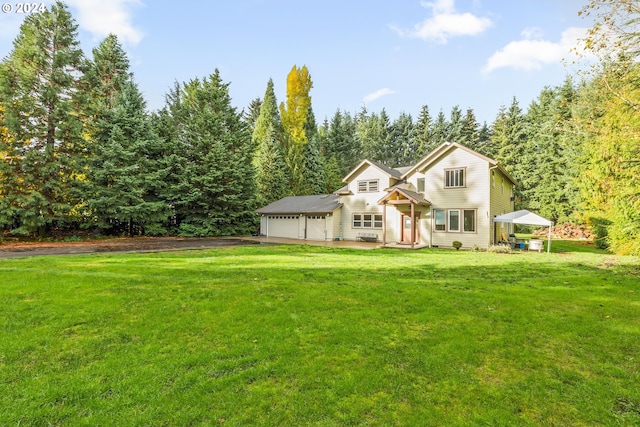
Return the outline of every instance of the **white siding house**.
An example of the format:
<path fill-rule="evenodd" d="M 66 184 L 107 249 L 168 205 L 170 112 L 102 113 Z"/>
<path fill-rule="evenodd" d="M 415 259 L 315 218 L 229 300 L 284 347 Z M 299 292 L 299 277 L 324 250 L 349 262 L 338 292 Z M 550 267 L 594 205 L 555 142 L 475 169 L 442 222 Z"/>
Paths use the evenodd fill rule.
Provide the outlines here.
<path fill-rule="evenodd" d="M 261 235 L 314 240 L 334 239 L 357 240 L 362 238 L 373 239 L 387 245 L 405 245 L 413 247 L 451 247 L 454 241 L 460 241 L 467 249 L 476 246 L 485 248 L 512 232 L 509 224 L 493 223 L 494 216 L 514 211 L 513 192 L 515 181 L 497 162 L 457 143 L 444 143 L 413 166 L 394 169 L 376 162 L 364 160 L 344 178 L 345 186 L 332 195 L 292 197 L 284 198 L 257 211 L 261 216 Z"/>

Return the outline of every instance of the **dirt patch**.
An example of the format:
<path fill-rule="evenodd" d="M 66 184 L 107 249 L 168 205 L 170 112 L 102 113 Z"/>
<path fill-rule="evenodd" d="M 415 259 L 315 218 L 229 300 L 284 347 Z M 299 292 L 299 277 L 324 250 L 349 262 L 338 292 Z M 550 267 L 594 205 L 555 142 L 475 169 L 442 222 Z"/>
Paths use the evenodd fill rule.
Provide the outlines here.
<path fill-rule="evenodd" d="M 73 242 L 7 242 L 0 244 L 0 258 L 11 258 L 31 256 L 54 255 L 81 254 L 112 252 L 150 252 L 193 249 L 200 249 L 223 246 L 234 246 L 252 244 L 257 244 L 250 239 L 236 238 L 197 238 L 175 237 L 136 237 L 134 238 L 123 238 L 92 240 Z"/>

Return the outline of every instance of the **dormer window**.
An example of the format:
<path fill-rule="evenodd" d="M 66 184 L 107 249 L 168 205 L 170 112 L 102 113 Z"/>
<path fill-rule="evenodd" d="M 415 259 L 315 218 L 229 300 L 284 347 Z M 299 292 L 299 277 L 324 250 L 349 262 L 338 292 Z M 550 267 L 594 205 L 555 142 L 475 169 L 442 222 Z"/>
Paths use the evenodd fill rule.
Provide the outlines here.
<path fill-rule="evenodd" d="M 358 181 L 358 192 L 377 192 L 379 187 L 378 182 L 378 180 L 364 180 L 362 181 Z"/>
<path fill-rule="evenodd" d="M 465 186 L 465 168 L 459 168 L 457 169 L 451 169 L 445 170 L 445 188 L 457 188 Z"/>

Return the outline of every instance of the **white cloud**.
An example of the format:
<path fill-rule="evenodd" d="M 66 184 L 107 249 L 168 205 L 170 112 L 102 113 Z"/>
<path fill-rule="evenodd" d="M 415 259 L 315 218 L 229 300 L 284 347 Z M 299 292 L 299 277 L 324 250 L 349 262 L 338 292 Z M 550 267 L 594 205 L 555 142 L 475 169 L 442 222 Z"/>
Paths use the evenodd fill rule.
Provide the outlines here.
<path fill-rule="evenodd" d="M 138 44 L 143 37 L 143 33 L 139 29 L 135 28 L 131 21 L 131 8 L 135 6 L 142 6 L 141 0 L 67 0 L 66 3 L 75 8 L 77 12 L 74 16 L 81 28 L 93 34 L 97 39 L 101 39 L 105 37 L 110 33 L 116 34 L 121 42 L 125 44 L 134 45 Z"/>
<path fill-rule="evenodd" d="M 383 88 L 367 95 L 363 98 L 363 103 L 369 103 L 374 101 L 382 97 L 388 95 L 393 94 L 396 92 L 388 88 Z"/>
<path fill-rule="evenodd" d="M 431 40 L 445 45 L 450 37 L 466 36 L 474 36 L 482 33 L 489 28 L 493 26 L 493 22 L 489 18 L 476 16 L 470 13 L 456 13 L 454 0 L 437 0 L 434 2 L 421 2 L 422 6 L 426 8 L 431 8 L 433 15 L 422 22 L 417 24 L 411 30 L 406 30 L 393 26 L 390 27 L 402 37 L 419 38 L 425 40 Z"/>
<path fill-rule="evenodd" d="M 523 40 L 515 41 L 509 43 L 503 48 L 495 53 L 488 59 L 483 71 L 489 73 L 500 68 L 510 68 L 527 71 L 537 70 L 541 69 L 544 65 L 560 62 L 571 53 L 572 49 L 576 49 L 580 47 L 580 40 L 586 36 L 586 28 L 580 28 L 572 27 L 567 29 L 562 33 L 560 41 L 554 42 L 543 39 L 541 30 L 537 28 L 530 28 L 526 29 L 522 32 Z"/>

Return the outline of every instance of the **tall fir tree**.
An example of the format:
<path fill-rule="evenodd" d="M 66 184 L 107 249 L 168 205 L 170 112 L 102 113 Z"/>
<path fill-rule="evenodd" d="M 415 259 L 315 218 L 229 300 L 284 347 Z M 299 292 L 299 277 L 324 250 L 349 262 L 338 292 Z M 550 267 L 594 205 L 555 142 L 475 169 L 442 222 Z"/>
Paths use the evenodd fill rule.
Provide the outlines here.
<path fill-rule="evenodd" d="M 324 193 L 326 186 L 326 176 L 320 146 L 320 138 L 313 110 L 310 106 L 308 113 L 305 132 L 307 136 L 308 140 L 304 147 L 303 154 L 304 161 L 303 174 L 303 182 L 301 194 L 306 195 L 319 194 Z"/>
<path fill-rule="evenodd" d="M 390 127 L 389 137 L 387 164 L 393 167 L 400 166 L 406 166 L 414 163 L 417 159 L 417 148 L 414 144 L 414 127 L 413 120 L 410 114 L 402 112 L 393 122 Z"/>
<path fill-rule="evenodd" d="M 121 86 L 111 107 L 102 114 L 95 135 L 94 147 L 87 171 L 87 206 L 95 220 L 95 226 L 113 233 L 125 233 L 131 236 L 138 234 L 145 234 L 145 228 L 157 231 L 170 215 L 168 205 L 161 197 L 166 176 L 166 170 L 163 166 L 163 146 L 160 139 L 153 130 L 146 108 L 146 104 L 135 84 L 130 81 Z"/>
<path fill-rule="evenodd" d="M 448 132 L 449 124 L 443 111 L 441 109 L 437 115 L 431 129 L 431 143 L 432 149 L 437 147 L 443 143 L 448 141 Z"/>
<path fill-rule="evenodd" d="M 459 106 L 455 105 L 452 109 L 450 113 L 450 119 L 447 126 L 446 137 L 446 141 L 453 142 L 463 143 L 463 131 L 464 123 L 462 115 L 462 111 Z"/>
<path fill-rule="evenodd" d="M 253 161 L 255 145 L 252 141 L 248 126 L 232 105 L 227 82 L 223 82 L 218 69 L 213 74 L 204 79 L 195 79 L 175 87 L 168 95 L 164 114 L 166 123 L 160 126 L 167 143 L 173 166 L 172 174 L 165 197 L 175 210 L 175 219 L 179 234 L 195 236 L 218 235 L 237 235 L 255 231 L 255 171 Z"/>
<path fill-rule="evenodd" d="M 287 169 L 281 149 L 282 148 L 276 136 L 276 132 L 271 124 L 266 130 L 266 134 L 263 138 L 259 146 L 254 162 L 256 170 L 256 196 L 257 206 L 261 207 L 278 200 L 289 195 Z"/>
<path fill-rule="evenodd" d="M 498 161 L 517 181 L 527 172 L 520 162 L 524 152 L 527 138 L 525 117 L 516 98 L 514 96 L 509 108 L 501 107 L 492 127 L 492 135 L 491 140 L 492 150 L 491 157 Z M 515 192 L 517 205 L 519 208 L 521 200 L 520 187 L 516 187 Z"/>
<path fill-rule="evenodd" d="M 371 119 L 374 132 L 374 139 L 371 144 L 372 150 L 368 159 L 386 164 L 393 161 L 389 145 L 391 125 L 390 119 L 385 109 L 383 108 L 378 116 L 372 114 Z"/>
<path fill-rule="evenodd" d="M 260 145 L 261 141 L 267 137 L 268 133 L 273 132 L 276 139 L 280 145 L 284 144 L 283 139 L 283 135 L 284 131 L 282 121 L 278 107 L 275 93 L 273 80 L 270 77 L 267 86 L 252 133 L 252 139 L 256 147 Z M 282 150 L 287 149 L 283 145 Z"/>
<path fill-rule="evenodd" d="M 1 142 L 0 151 L 9 154 L 0 163 L 0 187 L 4 188 L 4 196 L 0 201 L 0 223 L 19 225 L 14 231 L 18 233 L 31 233 L 37 231 L 43 236 L 52 226 L 80 219 L 76 215 L 79 202 L 76 189 L 79 181 L 79 166 L 76 161 L 78 152 L 83 151 L 82 125 L 80 118 L 82 104 L 81 77 L 86 64 L 77 37 L 77 26 L 66 6 L 58 1 L 44 12 L 31 14 L 26 17 L 14 42 L 13 49 L 0 65 L 0 105 L 4 112 L 0 126 L 5 127 L 11 137 Z"/>
<path fill-rule="evenodd" d="M 247 111 L 243 111 L 242 115 L 243 119 L 249 126 L 250 131 L 253 132 L 257 122 L 262 104 L 263 101 L 259 97 L 252 100 L 247 108 Z"/>
<path fill-rule="evenodd" d="M 561 144 L 562 120 L 559 107 L 560 101 L 558 90 L 553 88 L 546 87 L 541 92 L 537 99 L 530 104 L 526 116 L 526 126 L 527 136 L 522 154 L 518 161 L 520 169 L 527 172 L 520 174 L 520 193 L 522 197 L 521 207 L 532 209 L 555 222 L 568 220 L 573 208 L 567 204 L 568 199 L 565 193 L 568 165 Z"/>
<path fill-rule="evenodd" d="M 432 118 L 430 114 L 429 108 L 427 105 L 423 105 L 414 127 L 414 136 L 417 147 L 417 158 L 419 159 L 425 156 L 432 151 L 435 147 L 432 143 L 432 137 L 431 133 L 432 129 Z"/>
<path fill-rule="evenodd" d="M 480 131 L 480 127 L 475 115 L 475 113 L 472 108 L 468 108 L 462 121 L 462 125 L 461 129 L 459 142 L 464 145 L 474 150 L 478 149 L 480 144 L 479 135 Z"/>
<path fill-rule="evenodd" d="M 323 146 L 321 149 L 324 155 L 325 167 L 328 177 L 332 177 L 331 182 L 332 186 L 339 185 L 335 189 L 340 188 L 342 178 L 361 160 L 360 155 L 359 141 L 356 137 L 356 126 L 354 120 L 348 112 L 343 112 L 336 110 L 329 124 L 329 127 L 323 140 Z"/>
<path fill-rule="evenodd" d="M 256 168 L 257 202 L 260 207 L 279 199 L 289 194 L 289 187 L 290 183 L 289 170 L 285 160 L 284 132 L 278 108 L 272 79 L 269 79 L 257 120 L 252 133 L 252 140 L 256 147 L 256 155 L 254 161 Z M 279 168 L 278 172 L 273 168 Z"/>

